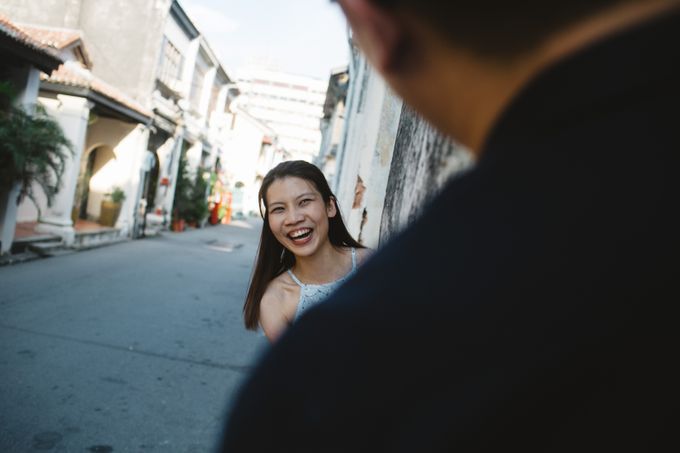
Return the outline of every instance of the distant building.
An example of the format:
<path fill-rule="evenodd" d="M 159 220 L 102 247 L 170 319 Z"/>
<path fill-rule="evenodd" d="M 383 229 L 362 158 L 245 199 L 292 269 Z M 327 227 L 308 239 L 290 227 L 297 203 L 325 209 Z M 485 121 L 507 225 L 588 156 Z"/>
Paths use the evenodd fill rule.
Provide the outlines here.
<path fill-rule="evenodd" d="M 323 115 L 323 108 L 326 95 L 326 82 L 308 77 L 267 70 L 251 69 L 241 71 L 236 75 L 241 95 L 238 100 L 238 107 L 264 123 L 276 132 L 279 138 L 278 145 L 284 150 L 286 159 L 298 159 L 312 162 L 319 151 L 321 136 L 319 121 Z"/>
<path fill-rule="evenodd" d="M 283 160 L 283 155 L 278 145 L 278 138 L 275 132 L 263 122 L 253 117 L 247 112 L 234 107 L 230 114 L 229 127 L 226 131 L 223 139 L 225 143 L 224 151 L 219 156 L 225 183 L 232 193 L 232 208 L 234 217 L 257 214 L 259 209 L 257 195 L 264 177 L 271 168 Z"/>
<path fill-rule="evenodd" d="M 158 59 L 154 78 L 151 104 L 154 110 L 154 130 L 150 138 L 150 163 L 143 198 L 146 202 L 145 228 L 167 225 L 171 217 L 180 160 L 186 158 L 192 179 L 200 172 L 215 172 L 224 166 L 220 164 L 220 154 L 225 150 L 224 132 L 228 127 L 229 105 L 238 92 L 236 85 L 230 78 L 207 42 L 193 24 L 177 1 L 173 1 L 170 6 L 156 55 Z"/>

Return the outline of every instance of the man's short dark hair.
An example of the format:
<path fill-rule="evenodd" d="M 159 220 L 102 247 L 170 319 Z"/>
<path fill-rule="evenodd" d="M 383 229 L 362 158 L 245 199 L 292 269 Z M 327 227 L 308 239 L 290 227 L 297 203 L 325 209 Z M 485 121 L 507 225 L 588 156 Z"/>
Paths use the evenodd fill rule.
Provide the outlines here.
<path fill-rule="evenodd" d="M 452 42 L 477 53 L 492 57 L 511 57 L 533 49 L 546 37 L 557 30 L 617 4 L 644 0 L 526 0 L 522 1 L 502 0 L 371 0 L 376 4 L 387 9 L 402 8 L 419 16 L 431 24 Z"/>

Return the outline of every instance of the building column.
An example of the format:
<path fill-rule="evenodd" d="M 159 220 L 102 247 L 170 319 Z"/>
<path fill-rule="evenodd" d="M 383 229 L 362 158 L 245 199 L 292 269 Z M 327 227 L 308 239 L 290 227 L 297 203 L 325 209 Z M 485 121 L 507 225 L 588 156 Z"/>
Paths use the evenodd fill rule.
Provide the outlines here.
<path fill-rule="evenodd" d="M 162 209 L 164 217 L 163 221 L 164 225 L 170 225 L 172 214 L 172 210 L 176 185 L 178 177 L 179 163 L 181 156 L 184 139 L 184 130 L 178 127 L 178 131 L 174 137 L 174 142 L 171 150 L 169 156 L 170 161 L 168 163 L 167 173 L 170 183 L 170 184 L 166 186 L 163 194 Z"/>
<path fill-rule="evenodd" d="M 62 237 L 64 244 L 68 246 L 73 244 L 75 240 L 75 230 L 71 219 L 71 215 L 80 169 L 80 163 L 84 149 L 90 109 L 94 106 L 91 102 L 84 98 L 59 94 L 56 101 L 50 100 L 45 100 L 45 106 L 48 112 L 53 115 L 63 129 L 65 136 L 73 143 L 74 152 L 73 156 L 67 160 L 62 178 L 61 188 L 57 194 L 51 207 L 46 207 L 35 230 L 42 232 L 56 234 Z"/>
<path fill-rule="evenodd" d="M 204 78 L 204 82 L 201 88 L 201 100 L 199 106 L 199 113 L 204 119 L 207 124 L 210 113 L 208 110 L 210 105 L 209 106 L 212 95 L 212 89 L 215 79 L 217 71 L 217 67 L 213 67 L 207 71 Z"/>
<path fill-rule="evenodd" d="M 21 186 L 19 183 L 15 183 L 11 190 L 7 192 L 0 192 L 0 255 L 2 255 L 10 252 L 14 237 L 16 226 L 16 221 L 18 206 L 17 200 L 20 192 Z"/>

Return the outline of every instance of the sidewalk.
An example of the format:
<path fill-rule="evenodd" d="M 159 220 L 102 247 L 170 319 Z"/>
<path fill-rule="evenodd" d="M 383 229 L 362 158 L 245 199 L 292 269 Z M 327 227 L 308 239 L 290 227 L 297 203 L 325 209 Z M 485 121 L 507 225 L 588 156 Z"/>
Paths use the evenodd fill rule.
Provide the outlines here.
<path fill-rule="evenodd" d="M 36 231 L 38 222 L 18 222 L 16 226 L 14 240 L 12 246 L 12 252 L 6 255 L 0 256 L 0 266 L 29 261 L 48 256 L 40 251 L 36 245 L 50 245 L 49 249 L 54 250 L 59 249 L 59 253 L 63 253 L 67 250 L 60 244 L 61 238 L 57 235 Z M 78 244 L 68 249 L 69 253 L 77 250 L 99 246 L 107 245 L 109 243 L 106 239 L 98 241 L 92 244 L 88 244 L 88 238 L 96 238 L 100 236 L 104 237 L 109 234 L 118 230 L 110 227 L 103 226 L 95 222 L 79 219 L 74 226 L 75 231 Z M 120 240 L 109 242 L 114 243 L 120 242 Z"/>

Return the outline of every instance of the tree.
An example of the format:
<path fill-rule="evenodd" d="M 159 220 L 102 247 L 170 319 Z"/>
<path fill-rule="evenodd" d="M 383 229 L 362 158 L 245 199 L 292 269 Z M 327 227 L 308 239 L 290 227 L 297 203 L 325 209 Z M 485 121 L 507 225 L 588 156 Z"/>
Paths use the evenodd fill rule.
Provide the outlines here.
<path fill-rule="evenodd" d="M 187 222 L 200 225 L 209 213 L 209 208 L 207 198 L 208 187 L 209 185 L 203 175 L 204 171 L 199 166 L 194 183 L 192 185 L 190 192 L 188 209 L 186 213 L 186 217 Z"/>
<path fill-rule="evenodd" d="M 46 111 L 41 105 L 35 105 L 32 112 L 23 106 L 15 105 L 12 87 L 9 83 L 0 82 L 0 193 L 9 193 L 16 184 L 20 185 L 19 197 L 14 201 L 18 204 L 26 196 L 34 202 L 40 214 L 40 209 L 35 197 L 34 184 L 41 188 L 47 199 L 48 206 L 52 205 L 55 195 L 59 190 L 67 159 L 73 154 L 73 146 L 65 136 L 60 126 Z"/>
<path fill-rule="evenodd" d="M 177 180 L 175 187 L 175 191 L 172 211 L 173 221 L 182 219 L 186 219 L 186 214 L 189 204 L 191 188 L 192 185 L 188 168 L 188 163 L 185 150 L 183 150 L 180 156 L 180 159 L 178 167 Z"/>

